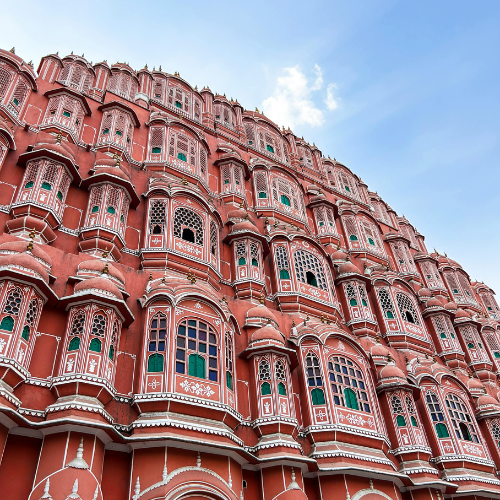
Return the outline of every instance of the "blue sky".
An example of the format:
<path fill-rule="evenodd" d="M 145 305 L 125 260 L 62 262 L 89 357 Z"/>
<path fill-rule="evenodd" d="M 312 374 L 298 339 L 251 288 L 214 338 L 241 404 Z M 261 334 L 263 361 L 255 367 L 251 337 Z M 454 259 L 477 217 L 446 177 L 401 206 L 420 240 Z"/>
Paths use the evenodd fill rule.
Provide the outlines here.
<path fill-rule="evenodd" d="M 404 214 L 426 238 L 426 244 L 460 262 L 473 278 L 484 281 L 500 293 L 500 267 L 496 262 L 500 242 L 499 215 L 500 99 L 498 89 L 500 70 L 500 1 L 359 1 L 289 2 L 255 0 L 251 2 L 127 2 L 66 2 L 60 5 L 37 2 L 3 2 L 0 47 L 9 49 L 15 45 L 16 53 L 38 65 L 41 56 L 51 52 L 84 54 L 90 61 L 127 62 L 137 69 L 162 65 L 163 71 L 178 72 L 188 81 L 238 99 L 247 109 L 261 108 L 280 125 L 291 125 L 296 134 L 319 146 L 323 153 L 344 162 L 400 214 Z"/>

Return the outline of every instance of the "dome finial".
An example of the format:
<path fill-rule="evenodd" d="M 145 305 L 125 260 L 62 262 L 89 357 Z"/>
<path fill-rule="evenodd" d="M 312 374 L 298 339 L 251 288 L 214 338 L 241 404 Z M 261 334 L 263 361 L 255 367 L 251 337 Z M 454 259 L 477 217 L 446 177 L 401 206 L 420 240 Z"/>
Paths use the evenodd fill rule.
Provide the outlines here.
<path fill-rule="evenodd" d="M 10 50 L 11 53 L 14 54 L 15 54 L 15 47 L 12 47 Z"/>
<path fill-rule="evenodd" d="M 89 467 L 85 460 L 83 458 L 83 453 L 84 449 L 83 446 L 84 442 L 83 436 L 77 449 L 76 459 L 75 457 L 72 461 L 67 464 L 67 467 L 70 467 L 80 469 L 88 469 Z"/>

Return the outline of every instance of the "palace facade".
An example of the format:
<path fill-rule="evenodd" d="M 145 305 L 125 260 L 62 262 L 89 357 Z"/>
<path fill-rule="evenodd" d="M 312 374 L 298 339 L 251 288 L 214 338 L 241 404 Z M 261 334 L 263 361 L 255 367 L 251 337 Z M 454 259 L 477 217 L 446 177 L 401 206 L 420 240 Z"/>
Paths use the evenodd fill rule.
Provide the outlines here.
<path fill-rule="evenodd" d="M 0 50 L 0 415 L 0 497 L 10 500 L 202 500 L 426 500 L 500 498 L 500 391 L 500 311 L 491 288 L 473 281 L 458 262 L 427 248 L 423 236 L 346 166 L 267 118 L 262 112 L 245 110 L 237 100 L 192 86 L 179 75 L 146 68 L 136 72 L 128 64 L 89 63 L 83 56 L 51 54 L 43 58 L 37 70 L 12 51 Z"/>

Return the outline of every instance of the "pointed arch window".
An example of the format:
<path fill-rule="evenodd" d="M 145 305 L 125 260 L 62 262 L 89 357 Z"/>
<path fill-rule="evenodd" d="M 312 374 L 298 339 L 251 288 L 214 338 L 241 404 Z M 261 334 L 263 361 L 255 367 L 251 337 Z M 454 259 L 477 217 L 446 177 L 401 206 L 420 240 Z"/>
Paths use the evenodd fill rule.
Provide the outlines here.
<path fill-rule="evenodd" d="M 328 365 L 330 385 L 332 390 L 334 403 L 337 405 L 369 413 L 371 413 L 370 401 L 362 371 L 358 365 L 348 358 L 341 356 L 334 356 L 330 358 Z"/>
<path fill-rule="evenodd" d="M 271 380 L 271 371 L 269 361 L 266 359 L 260 359 L 258 367 L 258 372 L 260 387 L 260 394 L 264 396 L 265 395 L 271 395 L 271 385 L 269 381 Z"/>
<path fill-rule="evenodd" d="M 410 323 L 420 326 L 420 322 L 419 317 L 413 302 L 406 294 L 400 293 L 396 293 L 396 299 L 400 313 L 404 320 Z"/>
<path fill-rule="evenodd" d="M 393 303 L 392 298 L 388 289 L 380 288 L 377 292 L 379 303 L 384 315 L 388 319 L 393 319 L 396 317 L 395 310 Z"/>
<path fill-rule="evenodd" d="M 296 275 L 299 281 L 319 288 L 323 290 L 327 290 L 327 284 L 326 279 L 322 265 L 318 258 L 311 253 L 303 250 L 296 250 L 294 253 L 294 263 Z"/>
<path fill-rule="evenodd" d="M 233 349 L 232 336 L 230 332 L 226 332 L 225 337 L 225 354 L 226 376 L 226 385 L 228 389 L 233 390 Z"/>
<path fill-rule="evenodd" d="M 408 394 L 405 397 L 405 401 L 407 410 L 410 416 L 410 420 L 413 427 L 418 427 L 417 415 L 412 397 Z"/>
<path fill-rule="evenodd" d="M 282 360 L 277 360 L 275 363 L 275 378 L 278 382 L 278 394 L 283 396 L 287 395 L 286 371 L 285 366 Z"/>
<path fill-rule="evenodd" d="M 448 428 L 444 422 L 445 420 L 444 415 L 441 409 L 438 397 L 432 391 L 428 391 L 426 395 L 426 401 L 433 424 L 434 422 L 436 433 L 439 438 L 445 438 L 449 437 Z"/>
<path fill-rule="evenodd" d="M 166 348 L 167 328 L 167 318 L 165 314 L 159 312 L 154 315 L 150 322 L 149 335 L 148 352 L 165 352 Z"/>
<path fill-rule="evenodd" d="M 176 349 L 176 372 L 180 374 L 186 374 L 186 363 L 188 363 L 187 371 L 189 375 L 199 378 L 208 379 L 214 382 L 218 382 L 218 345 L 216 332 L 211 326 L 201 320 L 191 319 L 185 319 L 179 325 L 177 330 Z M 208 371 L 206 366 L 208 363 Z"/>
<path fill-rule="evenodd" d="M 275 252 L 276 263 L 278 271 L 279 279 L 290 279 L 289 263 L 288 258 L 287 249 L 283 246 L 277 246 Z"/>
<path fill-rule="evenodd" d="M 474 425 L 472 417 L 470 415 L 467 407 L 463 400 L 454 394 L 451 393 L 446 396 L 445 401 L 446 406 L 453 428 L 458 439 L 479 443 L 478 434 Z"/>
<path fill-rule="evenodd" d="M 311 391 L 311 399 L 313 405 L 318 405 L 325 404 L 325 396 L 324 391 L 321 387 L 323 386 L 323 382 L 320 369 L 319 358 L 313 353 L 308 353 L 305 359 L 306 369 L 306 376 L 308 387 L 313 388 Z"/>
<path fill-rule="evenodd" d="M 151 200 L 149 210 L 149 230 L 150 234 L 162 234 L 165 232 L 166 216 L 166 205 L 165 201 L 159 200 Z"/>
<path fill-rule="evenodd" d="M 196 244 L 202 246 L 204 241 L 203 234 L 203 222 L 200 216 L 192 210 L 182 207 L 175 209 L 173 229 L 174 236 Z"/>

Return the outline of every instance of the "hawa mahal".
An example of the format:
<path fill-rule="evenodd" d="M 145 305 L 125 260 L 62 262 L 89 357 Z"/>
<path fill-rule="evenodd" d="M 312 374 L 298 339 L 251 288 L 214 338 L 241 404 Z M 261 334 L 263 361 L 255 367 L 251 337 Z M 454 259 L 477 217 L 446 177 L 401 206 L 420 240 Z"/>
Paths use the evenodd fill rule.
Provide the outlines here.
<path fill-rule="evenodd" d="M 192 86 L 179 75 L 146 67 L 136 72 L 128 64 L 89 63 L 83 56 L 50 54 L 43 58 L 37 70 L 11 50 L 0 50 L 0 416 L 0 497 L 10 500 L 427 500 L 500 498 L 500 392 L 500 311 L 490 287 L 472 280 L 458 262 L 427 248 L 423 236 L 346 166 L 267 118 L 262 112 L 245 110 L 237 100 Z"/>

